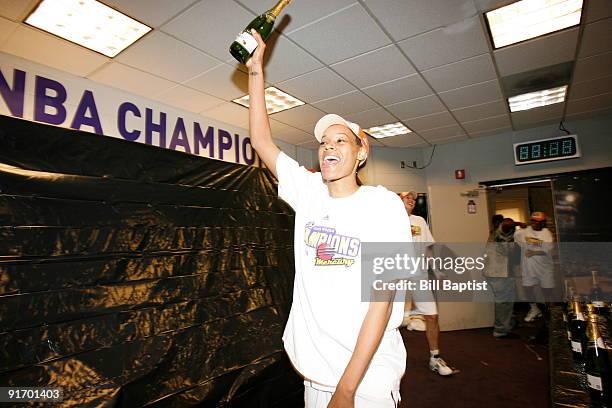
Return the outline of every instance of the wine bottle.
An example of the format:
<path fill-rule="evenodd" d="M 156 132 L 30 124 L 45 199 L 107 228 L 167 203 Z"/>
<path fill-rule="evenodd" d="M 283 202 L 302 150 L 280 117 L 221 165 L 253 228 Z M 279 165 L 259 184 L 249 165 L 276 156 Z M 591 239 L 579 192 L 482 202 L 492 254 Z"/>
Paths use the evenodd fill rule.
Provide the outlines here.
<path fill-rule="evenodd" d="M 581 308 L 580 301 L 574 298 L 573 304 L 574 314 L 573 319 L 570 323 L 571 341 L 572 354 L 575 362 L 583 362 L 583 360 L 586 342 L 586 323 Z"/>
<path fill-rule="evenodd" d="M 592 286 L 590 296 L 591 302 L 595 307 L 598 315 L 605 316 L 607 313 L 606 306 L 601 288 L 599 284 L 597 273 L 599 273 L 595 270 L 591 271 L 592 277 Z"/>
<path fill-rule="evenodd" d="M 271 9 L 255 18 L 247 26 L 236 38 L 234 42 L 230 46 L 230 53 L 238 62 L 245 64 L 252 55 L 257 47 L 257 42 L 251 33 L 251 29 L 255 29 L 261 36 L 264 41 L 267 41 L 271 34 L 277 17 L 281 12 L 292 0 L 279 0 L 277 4 Z"/>
<path fill-rule="evenodd" d="M 609 355 L 599 330 L 597 315 L 594 310 L 589 316 L 588 337 L 588 347 L 585 354 L 585 370 L 587 377 L 588 387 L 592 402 L 602 405 L 607 405 L 612 403 L 612 368 L 610 362 Z"/>

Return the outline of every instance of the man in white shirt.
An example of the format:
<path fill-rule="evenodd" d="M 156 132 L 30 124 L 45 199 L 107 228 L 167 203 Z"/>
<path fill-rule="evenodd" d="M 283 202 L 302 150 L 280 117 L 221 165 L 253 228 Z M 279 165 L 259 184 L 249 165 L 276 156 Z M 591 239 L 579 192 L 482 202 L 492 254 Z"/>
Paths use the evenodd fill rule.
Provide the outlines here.
<path fill-rule="evenodd" d="M 429 367 L 433 371 L 443 376 L 451 375 L 453 371 L 440 356 L 439 345 L 439 327 L 437 306 L 432 292 L 419 291 L 418 295 L 421 299 L 412 299 L 412 306 L 411 315 L 422 315 L 425 320 L 425 329 L 430 351 Z M 417 196 L 417 192 L 411 191 L 400 193 L 400 196 L 409 215 L 411 226 L 412 240 L 416 243 L 424 243 L 433 244 L 435 241 L 424 218 L 416 215 L 412 214 L 416 204 Z M 427 301 L 422 298 L 429 298 Z M 426 274 L 428 271 L 422 271 Z"/>
<path fill-rule="evenodd" d="M 525 290 L 528 299 L 535 299 L 535 287 L 540 286 L 546 301 L 553 298 L 553 293 L 555 285 L 554 278 L 554 268 L 552 256 L 553 243 L 554 241 L 552 233 L 545 227 L 547 219 L 547 215 L 543 212 L 538 211 L 531 214 L 529 226 L 515 233 L 515 240 L 521 248 L 521 258 L 522 284 Z M 542 313 L 535 302 L 531 302 L 531 307 L 524 320 L 529 322 L 542 315 Z"/>

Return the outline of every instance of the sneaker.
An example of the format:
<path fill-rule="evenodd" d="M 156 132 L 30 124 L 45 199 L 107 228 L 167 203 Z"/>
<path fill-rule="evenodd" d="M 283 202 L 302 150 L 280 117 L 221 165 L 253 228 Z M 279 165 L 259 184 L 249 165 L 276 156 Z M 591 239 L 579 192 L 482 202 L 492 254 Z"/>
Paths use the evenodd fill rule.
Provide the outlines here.
<path fill-rule="evenodd" d="M 429 363 L 429 367 L 432 371 L 436 372 L 440 375 L 442 376 L 446 376 L 450 375 L 454 372 L 453 371 L 446 363 L 442 358 L 438 356 L 435 356 L 430 358 Z"/>
<path fill-rule="evenodd" d="M 542 316 L 542 313 L 539 308 L 531 308 L 527 314 L 524 319 L 525 322 L 531 322 L 537 318 L 538 317 Z"/>

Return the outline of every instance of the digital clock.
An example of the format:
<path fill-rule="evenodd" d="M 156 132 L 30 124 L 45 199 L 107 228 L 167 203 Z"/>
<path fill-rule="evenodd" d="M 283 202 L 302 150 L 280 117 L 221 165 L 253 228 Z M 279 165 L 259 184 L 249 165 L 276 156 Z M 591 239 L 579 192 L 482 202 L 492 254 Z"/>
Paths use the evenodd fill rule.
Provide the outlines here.
<path fill-rule="evenodd" d="M 514 149 L 515 165 L 520 165 L 534 163 L 576 158 L 581 156 L 578 144 L 577 135 L 568 135 L 566 136 L 553 138 L 519 143 L 514 143 Z"/>

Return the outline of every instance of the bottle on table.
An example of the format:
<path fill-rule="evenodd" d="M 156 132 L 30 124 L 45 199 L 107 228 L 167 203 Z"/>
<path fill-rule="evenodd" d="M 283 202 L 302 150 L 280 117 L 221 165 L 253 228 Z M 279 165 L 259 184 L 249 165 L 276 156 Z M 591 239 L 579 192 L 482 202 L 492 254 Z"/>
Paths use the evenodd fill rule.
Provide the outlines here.
<path fill-rule="evenodd" d="M 257 42 L 251 33 L 251 29 L 255 29 L 261 35 L 263 40 L 267 41 L 271 34 L 277 17 L 281 12 L 292 0 L 280 0 L 273 8 L 258 16 L 248 24 L 246 28 L 237 36 L 235 40 L 230 46 L 230 54 L 240 63 L 245 64 L 252 55 L 257 47 Z"/>
<path fill-rule="evenodd" d="M 584 361 L 584 355 L 586 343 L 586 332 L 587 324 L 583 315 L 580 302 L 578 299 L 573 299 L 573 306 L 574 316 L 570 323 L 571 341 L 572 354 L 575 362 L 580 363 Z"/>
<path fill-rule="evenodd" d="M 585 354 L 585 370 L 587 377 L 588 387 L 592 402 L 605 406 L 611 406 L 612 402 L 612 368 L 609 357 L 608 351 L 605 345 L 599 329 L 596 309 L 594 305 L 589 305 L 588 332 L 588 345 Z"/>
<path fill-rule="evenodd" d="M 592 284 L 590 296 L 591 302 L 595 307 L 598 315 L 603 316 L 607 315 L 607 309 L 605 301 L 603 292 L 599 283 L 597 270 L 591 270 L 592 278 Z"/>

